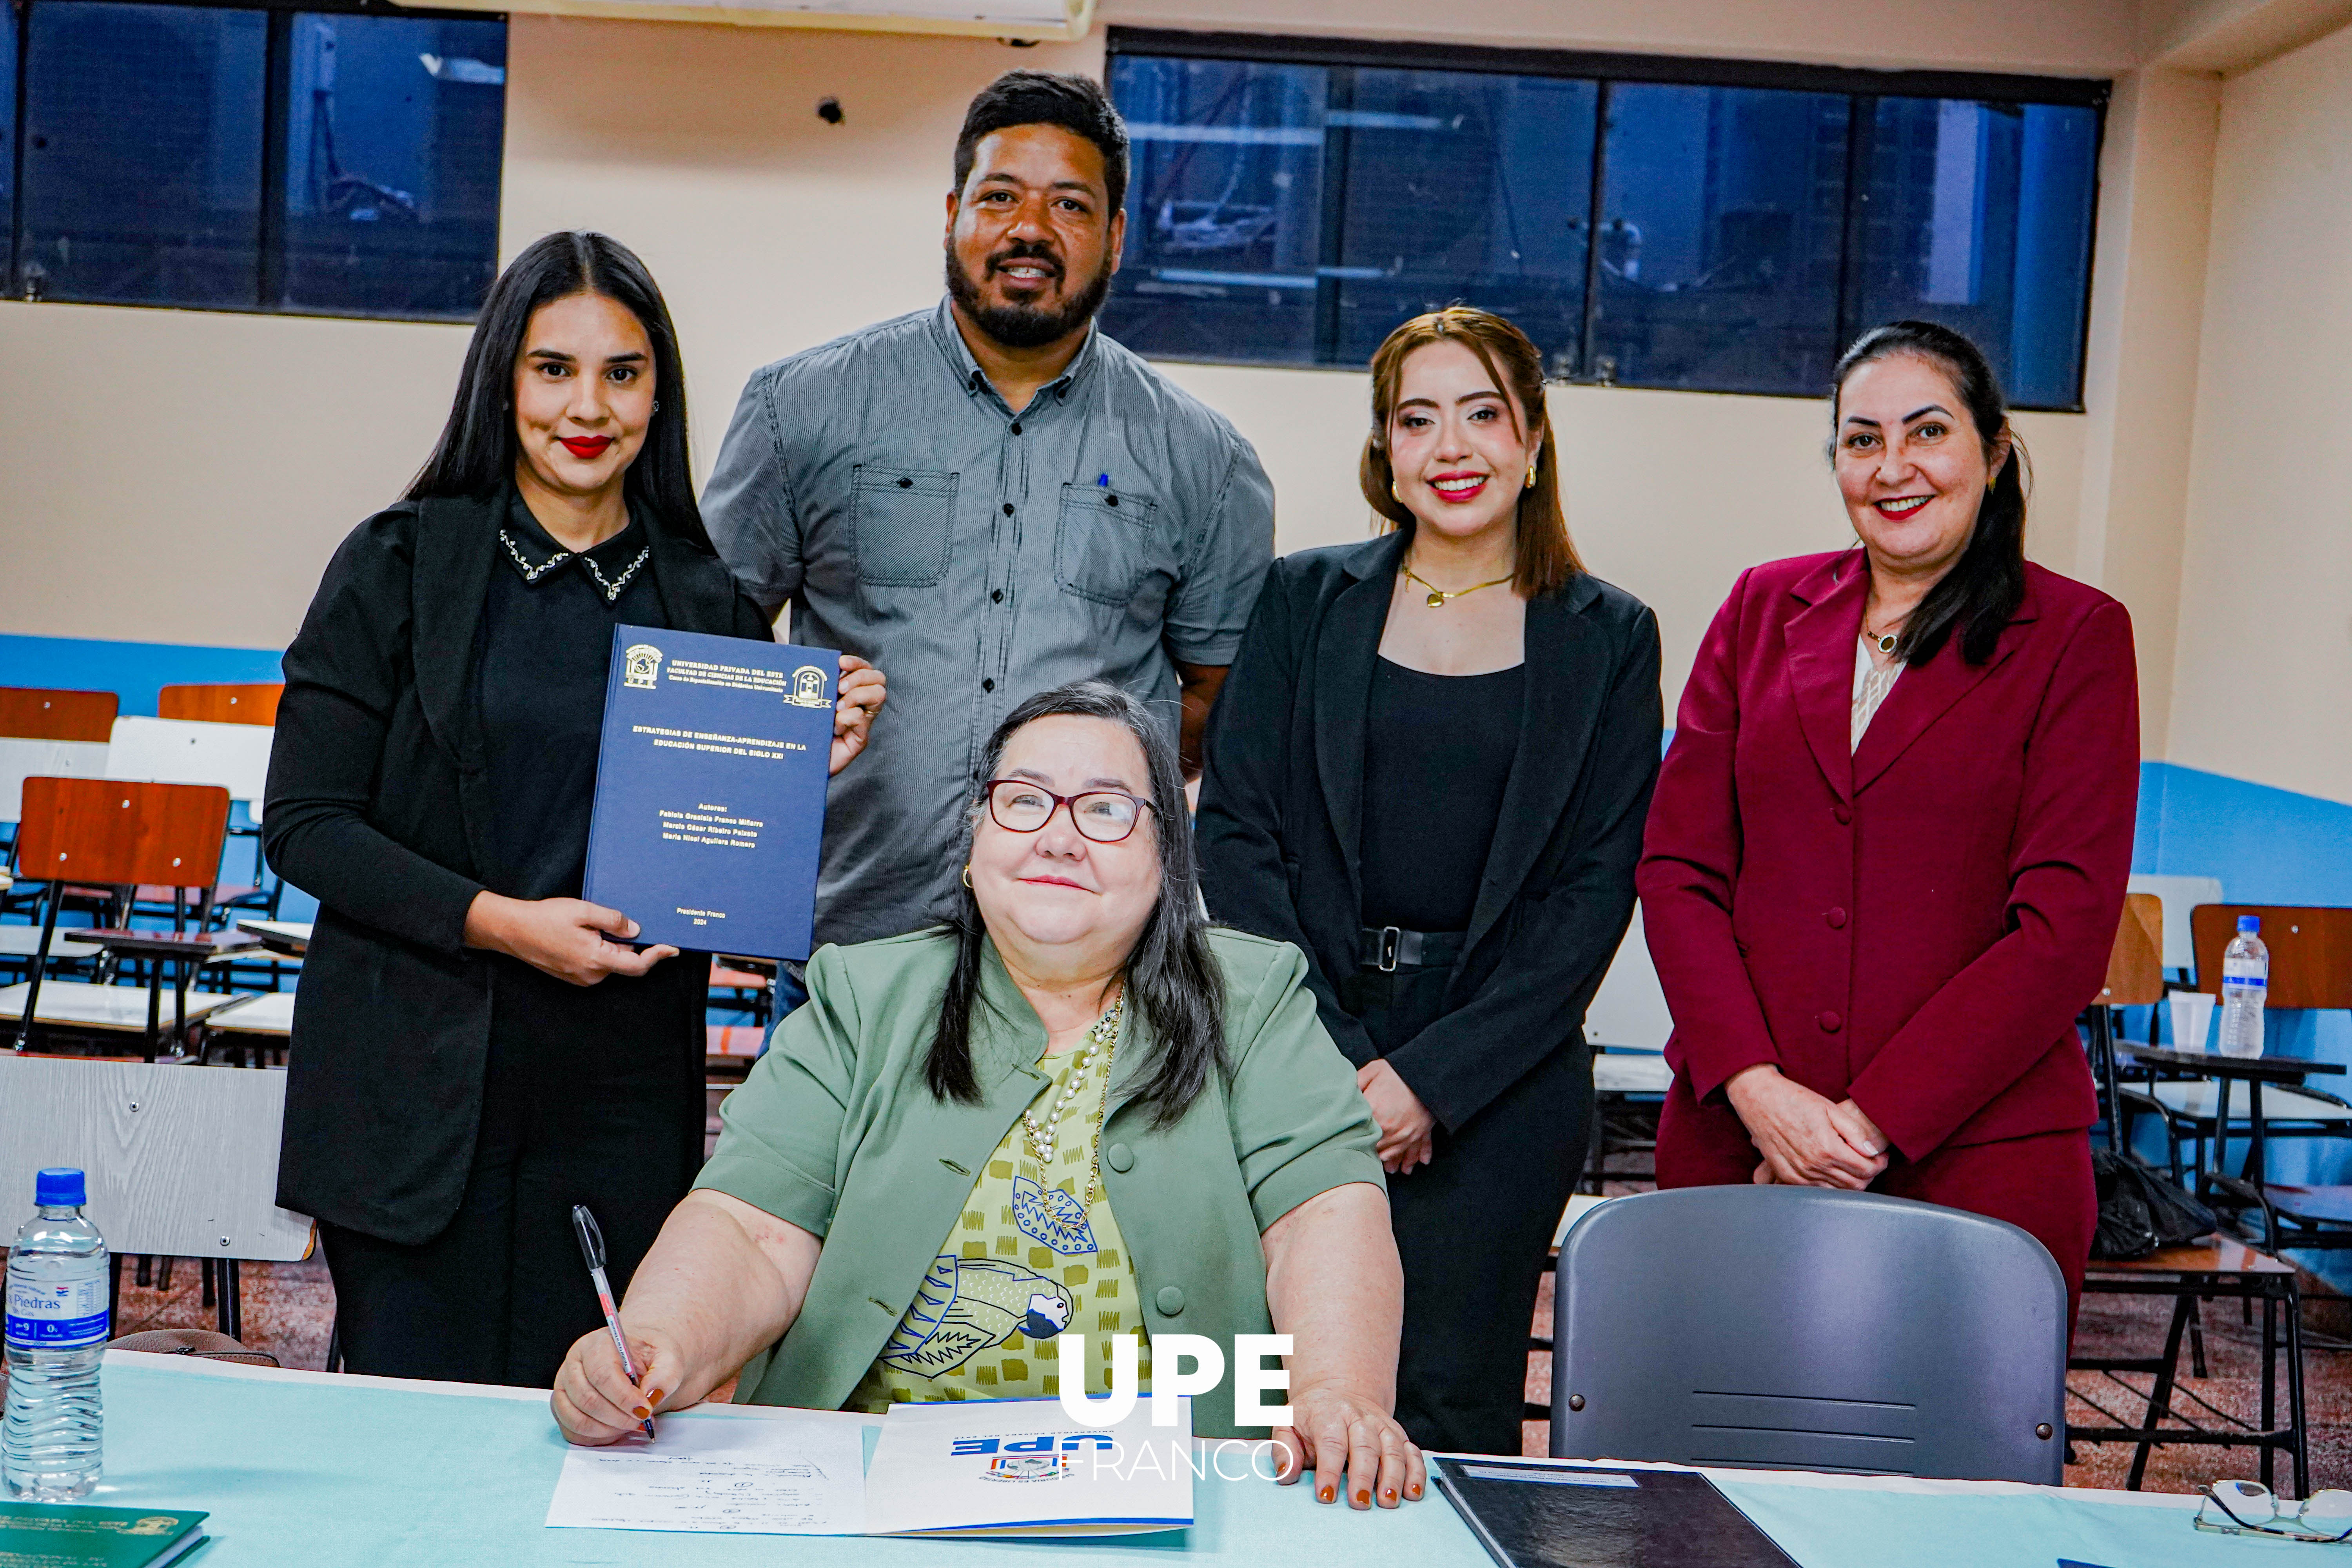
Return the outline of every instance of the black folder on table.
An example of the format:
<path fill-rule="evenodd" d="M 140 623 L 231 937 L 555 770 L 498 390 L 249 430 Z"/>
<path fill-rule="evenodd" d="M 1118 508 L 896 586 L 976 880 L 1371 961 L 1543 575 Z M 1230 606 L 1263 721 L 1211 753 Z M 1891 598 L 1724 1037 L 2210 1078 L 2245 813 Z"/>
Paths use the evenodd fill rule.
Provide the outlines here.
<path fill-rule="evenodd" d="M 1544 1465 L 1440 1458 L 1428 1463 L 1439 1489 L 1502 1568 L 1796 1568 L 1795 1563 L 1698 1472 Z"/>

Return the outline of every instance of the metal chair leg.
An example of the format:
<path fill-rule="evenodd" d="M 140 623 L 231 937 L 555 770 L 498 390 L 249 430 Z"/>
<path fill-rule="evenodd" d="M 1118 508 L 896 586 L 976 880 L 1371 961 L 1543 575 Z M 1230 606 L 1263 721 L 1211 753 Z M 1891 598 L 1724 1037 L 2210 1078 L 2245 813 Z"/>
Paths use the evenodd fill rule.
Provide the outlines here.
<path fill-rule="evenodd" d="M 241 1307 L 238 1266 L 236 1259 L 218 1259 L 217 1263 L 220 1281 L 218 1318 L 220 1331 L 231 1338 L 241 1341 Z"/>
<path fill-rule="evenodd" d="M 2175 1381 L 2178 1357 L 2185 1325 L 2190 1310 L 2190 1297 L 2179 1298 L 2167 1337 L 2163 1363 L 2149 1394 L 2142 1430 L 2145 1435 L 2136 1446 L 2134 1460 L 2126 1479 L 2126 1489 L 2139 1491 L 2161 1419 L 2169 1415 L 2169 1403 Z"/>
<path fill-rule="evenodd" d="M 2303 1359 L 2303 1335 L 2300 1316 L 2299 1283 L 2290 1277 L 2286 1282 L 2286 1336 L 2288 1355 L 2289 1401 L 2295 1489 L 2298 1499 L 2310 1497 L 2308 1436 Z"/>
<path fill-rule="evenodd" d="M 2266 1434 L 2275 1428 L 2275 1380 L 2277 1342 L 2276 1321 L 2277 1300 L 2267 1294 L 2263 1299 L 2262 1336 L 2263 1369 L 2259 1405 L 2260 1428 Z M 2264 1487 L 2273 1486 L 2275 1447 L 2266 1441 L 2260 1449 L 2260 1478 Z"/>

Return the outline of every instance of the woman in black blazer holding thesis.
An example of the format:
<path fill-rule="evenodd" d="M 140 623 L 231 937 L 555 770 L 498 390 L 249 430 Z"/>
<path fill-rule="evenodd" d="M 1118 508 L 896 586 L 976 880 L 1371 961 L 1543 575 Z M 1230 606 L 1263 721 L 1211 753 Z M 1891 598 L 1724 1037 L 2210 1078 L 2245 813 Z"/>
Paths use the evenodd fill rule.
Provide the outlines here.
<path fill-rule="evenodd" d="M 1582 1018 L 1631 918 L 1633 874 L 1660 750 L 1659 646 L 1652 612 L 1580 569 L 1561 514 L 1538 350 L 1502 317 L 1458 306 L 1408 321 L 1374 356 L 1372 426 L 1360 464 L 1363 494 L 1393 531 L 1365 544 L 1307 551 L 1276 563 L 1211 722 L 1198 820 L 1205 894 L 1213 918 L 1303 948 L 1325 1026 L 1350 1059 L 1377 1119 L 1406 1285 L 1396 1415 L 1417 1444 L 1441 1449 L 1517 1453 L 1528 1329 L 1548 1242 L 1582 1163 L 1592 1089 Z"/>
<path fill-rule="evenodd" d="M 635 951 L 627 913 L 580 900 L 613 626 L 626 623 L 770 640 L 767 620 L 736 587 L 705 535 L 689 481 L 683 381 L 671 318 L 643 263 L 606 236 L 562 232 L 527 247 L 488 292 L 440 442 L 404 500 L 359 525 L 333 556 L 286 664 L 263 829 L 271 865 L 321 904 L 295 1005 L 278 1202 L 320 1220 L 347 1366 L 359 1373 L 548 1386 L 572 1342 L 602 1321 L 569 1220 L 572 1204 L 588 1202 L 602 1220 L 617 1290 L 688 1188 L 702 1155 L 707 964 L 663 945 Z M 862 748 L 885 689 L 879 674 L 845 658 L 832 764 L 835 772 Z"/>

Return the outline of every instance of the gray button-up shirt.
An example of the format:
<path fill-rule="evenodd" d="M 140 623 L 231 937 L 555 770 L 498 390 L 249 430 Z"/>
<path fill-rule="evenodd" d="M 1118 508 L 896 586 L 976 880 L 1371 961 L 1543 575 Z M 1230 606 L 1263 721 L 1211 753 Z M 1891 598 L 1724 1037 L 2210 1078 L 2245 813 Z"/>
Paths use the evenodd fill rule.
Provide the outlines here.
<path fill-rule="evenodd" d="M 1180 685 L 1171 662 L 1230 665 L 1273 554 L 1273 492 L 1254 451 L 1229 423 L 1098 331 L 1024 410 L 1010 409 L 974 361 L 945 303 L 881 323 L 762 368 L 747 384 L 701 505 L 713 541 L 745 590 L 772 613 L 790 600 L 793 641 L 860 655 L 888 674 L 890 696 L 867 752 L 833 783 L 815 913 L 818 941 L 852 942 L 923 925 L 958 874 L 961 826 L 986 738 L 1010 708 L 1034 693 L 1077 679 L 1107 678 L 1154 704 L 1177 724 Z"/>

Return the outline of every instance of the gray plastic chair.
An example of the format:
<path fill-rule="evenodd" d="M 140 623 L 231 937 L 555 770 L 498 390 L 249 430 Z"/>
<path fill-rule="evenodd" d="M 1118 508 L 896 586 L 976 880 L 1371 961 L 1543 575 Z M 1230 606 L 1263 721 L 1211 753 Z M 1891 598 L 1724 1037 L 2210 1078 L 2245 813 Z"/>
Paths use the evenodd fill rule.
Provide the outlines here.
<path fill-rule="evenodd" d="M 1565 1238 L 1558 1260 L 1550 1447 L 1552 1456 L 2060 1484 L 2063 1479 L 2067 1300 L 2059 1268 L 2034 1237 L 2010 1224 L 1937 1205 L 1874 1194 L 1778 1186 L 1717 1186 L 1650 1193 L 1612 1200 L 1586 1214 Z"/>

